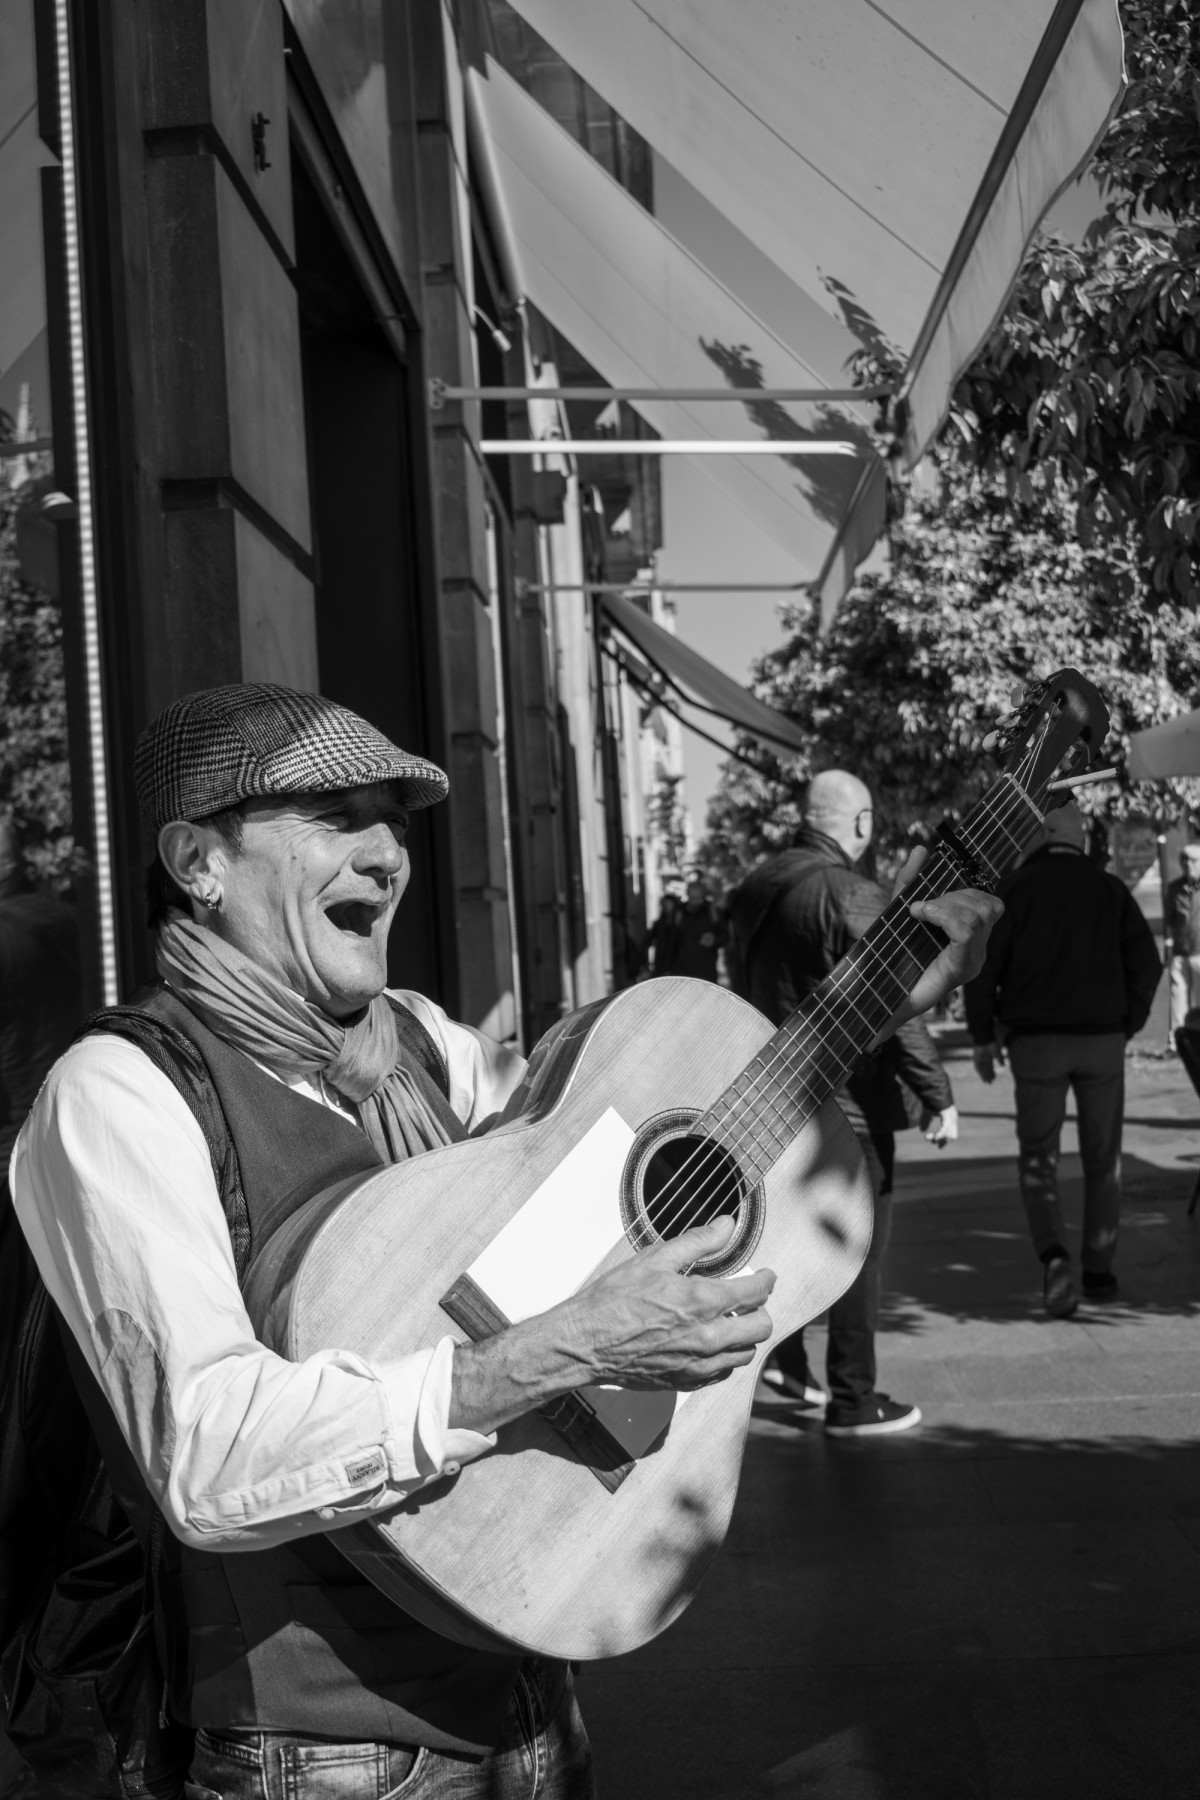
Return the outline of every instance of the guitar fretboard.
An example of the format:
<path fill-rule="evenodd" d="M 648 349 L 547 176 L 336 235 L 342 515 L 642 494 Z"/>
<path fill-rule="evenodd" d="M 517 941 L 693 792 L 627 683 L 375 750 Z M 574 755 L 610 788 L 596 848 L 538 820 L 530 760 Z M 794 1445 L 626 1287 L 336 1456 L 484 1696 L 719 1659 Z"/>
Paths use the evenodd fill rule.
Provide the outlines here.
<path fill-rule="evenodd" d="M 857 1060 L 873 1045 L 946 941 L 940 934 L 912 916 L 909 908 L 915 900 L 933 899 L 966 885 L 961 864 L 947 849 L 933 849 L 914 883 L 892 902 L 831 973 L 796 1010 L 693 1128 L 733 1148 L 748 1175 L 761 1180 L 804 1125 L 843 1084 Z M 957 829 L 958 840 L 988 878 L 995 881 L 1013 867 L 1037 837 L 1043 816 L 1011 775 L 996 782 Z"/>

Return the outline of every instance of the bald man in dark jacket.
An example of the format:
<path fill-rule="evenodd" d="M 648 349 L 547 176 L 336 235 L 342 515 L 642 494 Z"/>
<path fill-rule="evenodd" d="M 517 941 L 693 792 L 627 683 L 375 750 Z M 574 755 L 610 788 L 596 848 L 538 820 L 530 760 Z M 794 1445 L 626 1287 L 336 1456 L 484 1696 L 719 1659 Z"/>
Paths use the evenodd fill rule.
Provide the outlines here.
<path fill-rule="evenodd" d="M 728 952 L 732 985 L 779 1025 L 819 984 L 886 908 L 890 896 L 856 867 L 872 840 L 873 798 L 863 782 L 843 771 L 826 771 L 813 778 L 806 796 L 803 827 L 795 847 L 757 867 L 730 896 Z M 896 1130 L 911 1125 L 901 1081 L 930 1123 L 927 1136 L 939 1145 L 957 1136 L 957 1116 L 950 1084 L 927 1029 L 918 1017 L 901 1026 L 872 1056 L 861 1059 L 837 1097 L 866 1156 L 876 1194 L 875 1222 L 869 1256 L 854 1283 L 830 1310 L 827 1369 L 830 1394 L 825 1429 L 833 1436 L 865 1436 L 904 1430 L 920 1422 L 920 1408 L 877 1392 L 874 1341 L 879 1304 L 882 1261 L 889 1235 Z M 765 1379 L 792 1397 L 813 1401 L 823 1398 L 810 1373 L 801 1332 L 782 1342 L 768 1363 Z"/>

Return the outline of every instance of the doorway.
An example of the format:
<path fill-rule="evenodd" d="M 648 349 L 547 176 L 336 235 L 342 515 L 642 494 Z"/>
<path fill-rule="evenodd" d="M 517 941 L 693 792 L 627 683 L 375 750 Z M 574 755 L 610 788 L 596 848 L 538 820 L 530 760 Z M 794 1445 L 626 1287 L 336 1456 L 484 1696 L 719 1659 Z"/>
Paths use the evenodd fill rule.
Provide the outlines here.
<path fill-rule="evenodd" d="M 364 716 L 394 742 L 442 763 L 429 697 L 428 648 L 423 628 L 407 368 L 376 321 L 366 292 L 329 217 L 324 198 L 299 156 L 293 154 L 294 219 L 315 572 L 320 691 Z M 449 976 L 443 916 L 436 899 L 439 835 L 429 811 L 414 813 L 409 840 L 413 873 L 389 943 L 388 983 L 443 999 Z"/>

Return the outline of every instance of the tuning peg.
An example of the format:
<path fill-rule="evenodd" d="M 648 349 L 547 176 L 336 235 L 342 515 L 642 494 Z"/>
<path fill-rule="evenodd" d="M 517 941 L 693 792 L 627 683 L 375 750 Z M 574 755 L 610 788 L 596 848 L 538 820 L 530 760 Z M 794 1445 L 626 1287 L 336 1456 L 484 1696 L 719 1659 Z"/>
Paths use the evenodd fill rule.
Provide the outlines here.
<path fill-rule="evenodd" d="M 1028 697 L 1028 690 L 1024 685 L 1018 684 L 1012 690 L 1010 696 L 1010 705 L 1015 709 L 1022 708 Z"/>
<path fill-rule="evenodd" d="M 999 731 L 993 731 L 984 737 L 982 747 L 985 752 L 990 752 L 995 750 L 999 747 L 1000 741 L 1000 735 Z"/>

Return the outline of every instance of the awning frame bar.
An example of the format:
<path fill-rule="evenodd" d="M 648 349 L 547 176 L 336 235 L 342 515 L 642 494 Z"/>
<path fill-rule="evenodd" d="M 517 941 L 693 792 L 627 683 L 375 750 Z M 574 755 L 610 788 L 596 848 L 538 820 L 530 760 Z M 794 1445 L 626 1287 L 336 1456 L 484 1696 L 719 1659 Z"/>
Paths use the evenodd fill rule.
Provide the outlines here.
<path fill-rule="evenodd" d="M 721 402 L 838 403 L 871 402 L 891 398 L 897 389 L 891 384 L 860 388 L 653 388 L 590 386 L 567 387 L 504 386 L 454 386 L 433 375 L 427 381 L 430 411 L 440 411 L 447 402 L 557 400 L 607 403 L 616 400 L 636 402 Z"/>
<path fill-rule="evenodd" d="M 782 439 L 718 440 L 606 439 L 482 439 L 478 444 L 483 455 L 622 455 L 626 456 L 705 455 L 759 455 L 860 457 L 863 453 L 861 448 L 845 440 Z"/>
<path fill-rule="evenodd" d="M 621 595 L 641 593 L 740 593 L 808 594 L 812 585 L 808 580 L 788 583 L 770 582 L 745 582 L 735 578 L 724 582 L 693 582 L 669 580 L 637 579 L 627 582 L 597 582 L 541 584 L 531 583 L 518 577 L 514 585 L 519 595 L 545 597 L 559 593 L 610 594 Z"/>

